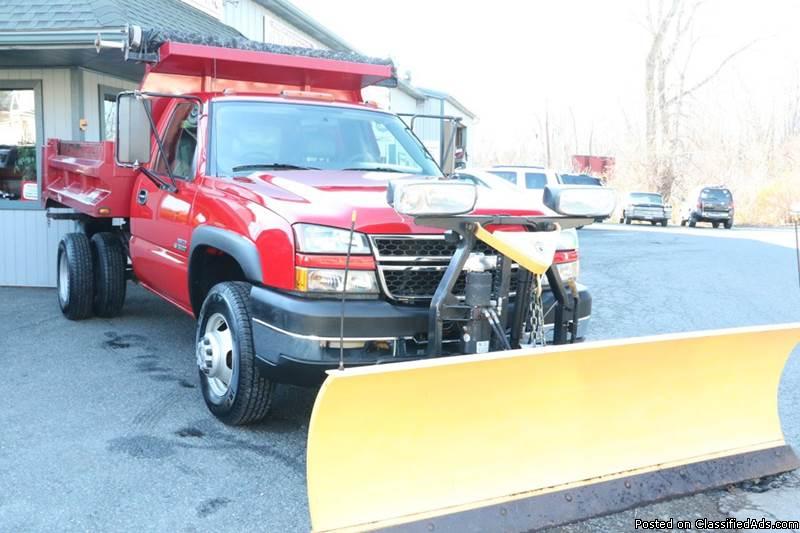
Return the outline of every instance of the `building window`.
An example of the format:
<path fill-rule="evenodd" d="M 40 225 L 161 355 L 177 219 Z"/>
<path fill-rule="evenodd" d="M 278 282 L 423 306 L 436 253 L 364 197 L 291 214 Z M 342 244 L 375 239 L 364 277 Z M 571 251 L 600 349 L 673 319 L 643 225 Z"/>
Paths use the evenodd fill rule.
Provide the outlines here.
<path fill-rule="evenodd" d="M 41 122 L 39 96 L 39 82 L 22 82 L 0 81 L 0 207 L 38 207 L 39 187 L 39 147 L 41 143 Z"/>
<path fill-rule="evenodd" d="M 114 140 L 116 132 L 116 120 L 117 116 L 116 109 L 116 99 L 118 94 L 124 90 L 100 85 L 98 85 L 99 99 L 99 106 L 100 127 L 99 134 L 100 140 Z"/>

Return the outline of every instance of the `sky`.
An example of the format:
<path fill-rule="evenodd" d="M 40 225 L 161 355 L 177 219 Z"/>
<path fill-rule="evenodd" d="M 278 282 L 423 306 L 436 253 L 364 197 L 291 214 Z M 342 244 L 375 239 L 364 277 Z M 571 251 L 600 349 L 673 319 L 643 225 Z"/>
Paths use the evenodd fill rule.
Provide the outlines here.
<path fill-rule="evenodd" d="M 453 0 L 362 1 L 358 0 L 293 0 L 294 4 L 340 36 L 358 50 L 369 55 L 392 57 L 401 75 L 410 70 L 413 85 L 444 90 L 478 114 L 480 137 L 498 142 L 510 142 L 533 123 L 540 123 L 546 109 L 551 121 L 569 121 L 583 145 L 591 134 L 596 144 L 609 144 L 627 129 L 641 129 L 643 121 L 643 72 L 648 43 L 644 0 L 577 0 L 468 2 Z M 800 20 L 800 3 L 789 0 L 706 0 L 700 8 L 693 37 L 697 40 L 687 76 L 690 82 L 708 75 L 727 54 L 748 43 L 753 44 L 726 67 L 695 99 L 696 110 L 722 117 L 730 128 L 742 127 L 737 116 L 742 105 L 768 114 L 800 80 L 800 32 L 795 28 Z"/>

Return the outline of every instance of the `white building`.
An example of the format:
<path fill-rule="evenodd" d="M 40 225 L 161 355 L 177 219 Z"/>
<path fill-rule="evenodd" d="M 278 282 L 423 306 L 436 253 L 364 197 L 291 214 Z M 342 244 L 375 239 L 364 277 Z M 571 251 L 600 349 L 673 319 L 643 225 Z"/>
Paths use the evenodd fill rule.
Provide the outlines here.
<path fill-rule="evenodd" d="M 244 38 L 272 43 L 337 50 L 353 50 L 346 42 L 285 0 L 68 0 L 53 0 L 45 5 L 22 0 L 4 0 L 0 20 L 0 285 L 55 286 L 55 255 L 60 237 L 75 227 L 69 220 L 49 221 L 38 202 L 22 200 L 22 188 L 40 187 L 42 170 L 41 147 L 47 138 L 96 141 L 113 137 L 114 96 L 122 90 L 135 88 L 143 72 L 143 65 L 120 60 L 120 54 L 95 52 L 94 42 L 99 33 L 104 41 L 123 41 L 128 24 L 156 30 L 179 29 L 221 38 Z M 397 113 L 451 115 L 463 118 L 459 138 L 466 148 L 466 131 L 475 116 L 455 99 L 444 93 L 416 88 L 401 80 L 396 89 L 369 88 L 366 97 Z M 415 130 L 434 156 L 443 156 L 443 128 L 438 120 L 420 119 Z"/>

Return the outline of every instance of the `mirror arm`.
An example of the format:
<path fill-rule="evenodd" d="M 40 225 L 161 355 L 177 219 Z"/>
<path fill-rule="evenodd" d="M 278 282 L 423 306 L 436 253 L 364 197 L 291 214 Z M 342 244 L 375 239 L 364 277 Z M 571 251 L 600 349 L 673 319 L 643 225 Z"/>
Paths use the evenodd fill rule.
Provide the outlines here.
<path fill-rule="evenodd" d="M 166 152 L 163 145 L 163 142 L 156 127 L 151 111 L 147 106 L 144 106 L 145 111 L 151 130 L 156 141 L 158 152 L 162 159 L 167 160 Z M 177 182 L 170 167 L 167 163 L 165 166 L 171 184 L 162 183 L 173 194 L 178 191 Z M 149 178 L 154 179 L 148 171 L 144 172 Z M 144 167 L 140 167 L 144 171 Z"/>
<path fill-rule="evenodd" d="M 171 193 L 177 193 L 177 188 L 171 184 L 163 181 L 155 173 L 143 166 L 139 165 L 138 169 L 155 184 L 160 188 L 168 191 Z"/>

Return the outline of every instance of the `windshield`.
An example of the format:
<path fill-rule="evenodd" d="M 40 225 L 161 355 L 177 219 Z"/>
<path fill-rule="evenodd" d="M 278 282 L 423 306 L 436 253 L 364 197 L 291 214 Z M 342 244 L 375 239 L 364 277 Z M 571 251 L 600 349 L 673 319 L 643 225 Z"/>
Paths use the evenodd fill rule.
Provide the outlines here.
<path fill-rule="evenodd" d="M 598 186 L 602 186 L 601 179 L 597 178 L 583 174 L 579 175 L 563 174 L 561 176 L 561 183 L 568 185 L 579 185 Z"/>
<path fill-rule="evenodd" d="M 517 180 L 517 176 L 516 172 L 512 171 L 501 171 L 492 170 L 490 173 L 503 179 L 509 182 L 509 183 L 516 184 Z"/>
<path fill-rule="evenodd" d="M 631 203 L 662 204 L 662 198 L 660 194 L 652 193 L 631 193 L 630 197 Z"/>
<path fill-rule="evenodd" d="M 212 114 L 213 125 L 210 146 L 210 169 L 212 174 L 227 176 L 237 172 L 251 172 L 259 167 L 284 169 L 369 170 L 410 173 L 431 176 L 442 176 L 441 171 L 402 121 L 394 115 L 375 111 L 321 105 L 255 101 L 227 101 L 214 103 Z"/>
<path fill-rule="evenodd" d="M 460 179 L 474 184 L 483 187 L 491 189 L 499 189 L 505 191 L 516 191 L 517 189 L 513 184 L 491 173 L 480 173 L 480 175 L 476 175 L 469 172 L 460 171 L 455 177 L 456 179 Z"/>
<path fill-rule="evenodd" d="M 718 202 L 723 202 L 727 203 L 731 201 L 731 196 L 730 192 L 726 189 L 704 189 L 701 193 L 700 199 L 703 200 Z"/>

